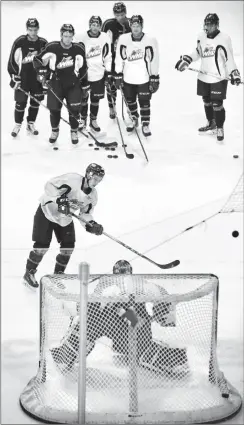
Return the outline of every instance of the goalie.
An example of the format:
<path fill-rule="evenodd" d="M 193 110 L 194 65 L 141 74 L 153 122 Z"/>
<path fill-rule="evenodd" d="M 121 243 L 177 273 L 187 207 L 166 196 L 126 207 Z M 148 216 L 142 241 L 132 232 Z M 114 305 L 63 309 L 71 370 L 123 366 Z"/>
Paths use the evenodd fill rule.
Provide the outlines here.
<path fill-rule="evenodd" d="M 153 302 L 152 317 L 148 312 L 145 302 L 126 303 L 124 302 L 108 303 L 104 305 L 100 303 L 88 303 L 87 316 L 87 356 L 92 352 L 98 339 L 105 336 L 112 340 L 112 347 L 114 352 L 121 355 L 126 363 L 128 360 L 128 348 L 129 344 L 128 329 L 128 324 L 137 329 L 137 363 L 141 366 L 159 373 L 161 372 L 175 376 L 181 376 L 188 371 L 188 362 L 185 348 L 172 348 L 160 341 L 154 342 L 152 332 L 152 322 L 157 322 L 161 327 L 170 326 L 176 326 L 173 318 L 174 312 L 174 307 L 171 303 L 161 302 Z M 71 318 L 70 326 L 59 347 L 55 347 L 50 350 L 55 363 L 59 365 L 63 363 L 66 367 L 63 370 L 70 370 L 73 366 L 77 359 L 79 354 L 79 315 Z M 113 266 L 113 273 L 117 275 L 128 274 L 132 274 L 132 269 L 131 264 L 124 260 L 120 260 Z M 109 294 L 111 286 L 105 288 L 103 283 L 95 289 L 96 295 L 105 295 L 106 290 Z M 117 287 L 121 294 L 125 288 L 125 279 L 121 282 L 113 284 L 112 291 Z M 158 291 L 158 296 L 168 294 L 163 287 L 153 284 L 148 284 Z"/>

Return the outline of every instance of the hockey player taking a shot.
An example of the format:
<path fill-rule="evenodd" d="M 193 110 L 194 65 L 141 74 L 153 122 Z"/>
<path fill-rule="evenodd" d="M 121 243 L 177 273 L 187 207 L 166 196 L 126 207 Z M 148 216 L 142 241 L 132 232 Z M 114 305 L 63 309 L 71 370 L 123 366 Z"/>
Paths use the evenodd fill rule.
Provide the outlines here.
<path fill-rule="evenodd" d="M 208 124 L 198 129 L 201 134 L 207 133 L 214 134 L 217 132 L 217 141 L 221 143 L 224 139 L 224 124 L 226 117 L 226 113 L 223 102 L 226 98 L 228 79 L 230 77 L 232 85 L 239 85 L 241 82 L 240 74 L 234 59 L 232 45 L 230 37 L 219 30 L 219 18 L 216 13 L 209 13 L 204 20 L 204 31 L 198 37 L 196 47 L 192 53 L 181 56 L 175 66 L 176 69 L 181 72 L 188 68 L 191 63 L 201 58 L 201 66 L 198 74 L 197 87 L 197 95 L 201 96 L 203 101 L 206 116 Z"/>
<path fill-rule="evenodd" d="M 101 235 L 103 232 L 103 227 L 94 220 L 92 214 L 97 203 L 97 192 L 95 187 L 101 182 L 105 174 L 104 170 L 99 164 L 91 163 L 87 168 L 84 177 L 77 173 L 69 173 L 50 179 L 45 186 L 45 191 L 40 199 L 40 203 L 35 214 L 34 219 L 32 238 L 34 242 L 33 248 L 29 255 L 26 265 L 26 271 L 24 277 L 24 284 L 31 289 L 35 289 L 39 286 L 35 278 L 37 268 L 50 246 L 53 233 L 54 232 L 57 240 L 60 245 L 60 253 L 57 255 L 54 273 L 64 273 L 75 246 L 75 229 L 71 212 L 78 212 L 80 218 L 85 220 L 88 224 L 83 223 L 86 231 L 96 235 Z"/>
<path fill-rule="evenodd" d="M 180 377 L 188 371 L 188 364 L 186 352 L 185 348 L 172 348 L 162 342 L 154 340 L 151 325 L 153 321 L 164 327 L 167 326 L 176 326 L 172 317 L 172 313 L 174 306 L 170 303 L 158 301 L 153 303 L 152 316 L 148 313 L 145 302 L 139 302 L 135 301 L 132 306 L 129 302 L 117 302 L 104 305 L 98 302 L 88 302 L 87 317 L 87 356 L 92 352 L 98 339 L 104 336 L 112 340 L 112 348 L 115 353 L 120 356 L 122 363 L 127 364 L 129 355 L 128 330 L 128 326 L 132 326 L 137 329 L 136 333 L 137 347 L 136 355 L 138 365 L 158 373 L 164 373 Z M 77 304 L 77 316 L 71 318 L 71 322 L 68 330 L 62 341 L 60 346 L 54 347 L 50 350 L 54 361 L 61 373 L 65 373 L 72 368 L 79 355 L 79 304 Z M 113 275 L 129 275 L 121 279 L 106 279 L 106 277 L 101 276 L 98 284 L 94 292 L 98 297 L 104 294 L 113 296 L 114 289 L 117 295 L 121 294 L 121 300 L 125 293 L 130 293 L 133 284 L 130 276 L 132 273 L 132 267 L 128 261 L 124 260 L 118 260 L 113 267 Z M 148 283 L 158 299 L 167 293 L 164 288 L 153 283 Z"/>

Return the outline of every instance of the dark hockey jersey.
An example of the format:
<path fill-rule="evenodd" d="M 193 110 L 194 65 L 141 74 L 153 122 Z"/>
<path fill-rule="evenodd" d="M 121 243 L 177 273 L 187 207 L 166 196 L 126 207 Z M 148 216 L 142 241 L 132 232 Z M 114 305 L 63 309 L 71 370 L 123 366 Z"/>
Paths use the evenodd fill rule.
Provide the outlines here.
<path fill-rule="evenodd" d="M 22 80 L 35 76 L 35 71 L 33 65 L 33 60 L 34 56 L 38 54 L 44 48 L 47 43 L 47 40 L 39 36 L 36 41 L 31 41 L 28 37 L 28 35 L 22 35 L 15 40 L 12 47 L 9 58 L 8 65 L 8 72 L 10 76 L 13 74 L 21 76 Z"/>
<path fill-rule="evenodd" d="M 111 42 L 111 47 L 112 57 L 114 61 L 116 51 L 117 43 L 119 36 L 123 34 L 131 32 L 131 29 L 129 23 L 129 19 L 127 18 L 124 24 L 125 25 L 120 24 L 115 18 L 110 18 L 112 19 L 108 19 L 103 23 L 102 30 L 102 31 L 107 33 L 109 35 Z"/>
<path fill-rule="evenodd" d="M 49 68 L 49 70 L 57 76 L 57 78 L 66 83 L 66 84 L 71 83 L 77 78 L 81 81 L 81 85 L 87 85 L 87 65 L 85 53 L 85 49 L 83 43 L 72 43 L 69 48 L 64 48 L 60 41 L 55 41 L 47 44 L 43 50 L 34 59 L 34 67 L 38 70 L 40 67 L 45 66 Z"/>

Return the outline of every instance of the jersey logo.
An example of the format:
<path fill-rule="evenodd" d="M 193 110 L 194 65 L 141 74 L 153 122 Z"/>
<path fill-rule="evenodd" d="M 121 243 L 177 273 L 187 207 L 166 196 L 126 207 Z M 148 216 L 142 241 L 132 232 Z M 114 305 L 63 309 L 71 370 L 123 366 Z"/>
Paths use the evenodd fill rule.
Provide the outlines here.
<path fill-rule="evenodd" d="M 34 56 L 38 54 L 38 51 L 34 51 L 32 52 L 28 52 L 27 56 L 24 57 L 22 61 L 22 64 L 30 63 L 34 61 L 33 60 Z"/>
<path fill-rule="evenodd" d="M 101 51 L 101 46 L 99 45 L 95 46 L 92 46 L 87 53 L 86 58 L 87 56 L 87 59 L 95 57 L 100 55 L 102 50 Z"/>
<path fill-rule="evenodd" d="M 131 52 L 131 53 L 128 57 L 128 61 L 134 61 L 139 60 L 143 58 L 144 52 L 140 49 L 136 49 Z"/>
<path fill-rule="evenodd" d="M 203 49 L 202 56 L 205 57 L 214 57 L 215 55 L 215 50 L 214 46 L 207 46 Z"/>
<path fill-rule="evenodd" d="M 71 67 L 74 65 L 74 58 L 73 60 L 72 56 L 67 56 L 69 57 L 63 57 L 61 61 L 57 64 L 57 68 L 60 69 Z"/>

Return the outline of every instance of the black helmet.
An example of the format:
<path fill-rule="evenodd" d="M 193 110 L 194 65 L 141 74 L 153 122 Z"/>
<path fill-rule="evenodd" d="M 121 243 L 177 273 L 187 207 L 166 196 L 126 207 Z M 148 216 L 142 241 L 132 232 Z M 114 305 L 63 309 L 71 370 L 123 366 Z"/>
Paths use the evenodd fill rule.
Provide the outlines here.
<path fill-rule="evenodd" d="M 211 24 L 219 25 L 219 18 L 217 14 L 215 13 L 210 13 L 205 17 L 204 22 L 204 24 L 210 23 Z"/>
<path fill-rule="evenodd" d="M 118 2 L 114 4 L 113 9 L 113 13 L 116 14 L 124 13 L 126 14 L 127 12 L 125 4 L 122 2 Z"/>
<path fill-rule="evenodd" d="M 102 25 L 102 20 L 100 16 L 96 16 L 94 15 L 90 18 L 89 23 L 89 27 L 92 23 L 96 23 L 100 25 L 101 27 Z"/>
<path fill-rule="evenodd" d="M 94 175 L 96 175 L 100 177 L 104 177 L 105 173 L 105 171 L 103 167 L 95 163 L 90 163 L 92 164 L 89 164 L 86 170 L 86 178 L 90 178 Z"/>
<path fill-rule="evenodd" d="M 133 23 L 137 23 L 141 25 L 142 27 L 143 25 L 143 19 L 141 15 L 133 15 L 130 19 L 130 27 Z"/>
<path fill-rule="evenodd" d="M 37 19 L 35 18 L 29 18 L 26 23 L 26 27 L 27 29 L 30 28 L 38 28 L 39 30 L 39 23 Z"/>
<path fill-rule="evenodd" d="M 74 36 L 75 32 L 74 27 L 70 24 L 63 24 L 60 30 L 61 34 L 61 35 L 65 32 L 69 32 L 73 34 Z"/>

